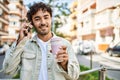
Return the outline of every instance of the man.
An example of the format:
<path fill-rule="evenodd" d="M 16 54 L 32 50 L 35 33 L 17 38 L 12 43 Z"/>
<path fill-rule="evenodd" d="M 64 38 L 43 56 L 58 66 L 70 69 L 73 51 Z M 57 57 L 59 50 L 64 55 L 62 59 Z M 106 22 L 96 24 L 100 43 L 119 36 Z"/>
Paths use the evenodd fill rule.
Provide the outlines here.
<path fill-rule="evenodd" d="M 30 7 L 30 9 L 27 14 L 28 19 L 34 27 L 37 33 L 34 37 L 30 39 L 30 34 L 28 30 L 27 26 L 31 26 L 30 25 L 26 23 L 22 24 L 22 28 L 20 31 L 18 40 L 15 42 L 13 44 L 10 49 L 6 52 L 6 54 L 3 65 L 3 69 L 5 73 L 15 76 L 18 71 L 20 71 L 20 80 L 77 80 L 77 79 L 79 76 L 79 65 L 72 48 L 70 43 L 66 40 L 62 38 L 61 37 L 62 43 L 65 45 L 61 46 L 61 47 L 57 54 L 57 58 L 58 60 L 62 59 L 62 61 L 63 62 L 56 62 L 54 57 L 51 51 L 51 44 L 50 40 L 54 37 L 54 38 L 59 36 L 57 36 L 51 32 L 52 15 L 52 11 L 50 7 L 47 5 L 41 2 L 37 3 L 34 4 L 34 5 Z M 61 57 L 62 55 L 62 58 Z"/>

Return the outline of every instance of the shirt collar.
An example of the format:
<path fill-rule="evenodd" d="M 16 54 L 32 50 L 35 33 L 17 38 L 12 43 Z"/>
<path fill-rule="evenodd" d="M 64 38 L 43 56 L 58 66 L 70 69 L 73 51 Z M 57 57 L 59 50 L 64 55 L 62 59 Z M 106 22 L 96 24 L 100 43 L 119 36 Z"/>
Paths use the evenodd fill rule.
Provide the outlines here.
<path fill-rule="evenodd" d="M 33 42 L 37 42 L 37 34 L 34 36 L 33 37 L 30 41 Z M 52 33 L 53 37 L 51 38 L 57 37 L 55 33 L 53 31 Z"/>

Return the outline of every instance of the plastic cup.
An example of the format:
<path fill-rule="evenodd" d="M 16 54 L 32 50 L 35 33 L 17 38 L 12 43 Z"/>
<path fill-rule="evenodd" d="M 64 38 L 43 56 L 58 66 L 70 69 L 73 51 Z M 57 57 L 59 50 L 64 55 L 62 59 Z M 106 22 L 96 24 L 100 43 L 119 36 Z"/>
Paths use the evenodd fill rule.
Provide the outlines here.
<path fill-rule="evenodd" d="M 52 38 L 51 41 L 51 45 L 52 53 L 54 56 L 57 62 L 61 62 L 63 60 L 58 60 L 56 59 L 56 55 L 60 49 L 60 48 L 62 45 L 62 43 L 61 38 Z"/>

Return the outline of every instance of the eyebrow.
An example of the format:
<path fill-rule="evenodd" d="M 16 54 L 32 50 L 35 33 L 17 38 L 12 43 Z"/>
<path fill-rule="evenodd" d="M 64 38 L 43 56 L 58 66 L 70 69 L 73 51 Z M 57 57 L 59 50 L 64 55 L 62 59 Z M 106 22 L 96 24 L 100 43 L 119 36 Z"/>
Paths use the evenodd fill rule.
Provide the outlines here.
<path fill-rule="evenodd" d="M 34 19 L 37 18 L 39 18 L 39 16 L 35 16 Z"/>
<path fill-rule="evenodd" d="M 34 19 L 37 18 L 41 18 L 39 16 L 35 16 Z M 45 14 L 47 15 L 44 15 L 44 17 L 48 17 L 50 15 Z"/>

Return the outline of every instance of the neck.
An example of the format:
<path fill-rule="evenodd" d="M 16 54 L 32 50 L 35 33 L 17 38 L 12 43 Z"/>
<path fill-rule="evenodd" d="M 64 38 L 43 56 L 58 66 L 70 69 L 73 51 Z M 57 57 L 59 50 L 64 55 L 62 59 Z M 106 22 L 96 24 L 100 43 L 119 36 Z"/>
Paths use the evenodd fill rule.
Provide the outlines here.
<path fill-rule="evenodd" d="M 49 40 L 51 37 L 52 39 L 52 35 L 53 36 L 51 32 L 50 32 L 46 35 L 41 35 L 37 34 L 38 38 L 39 38 L 45 42 Z"/>

